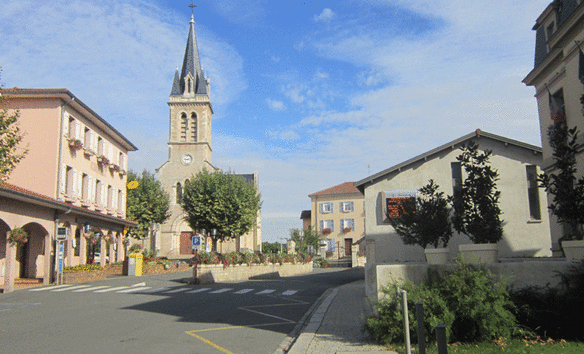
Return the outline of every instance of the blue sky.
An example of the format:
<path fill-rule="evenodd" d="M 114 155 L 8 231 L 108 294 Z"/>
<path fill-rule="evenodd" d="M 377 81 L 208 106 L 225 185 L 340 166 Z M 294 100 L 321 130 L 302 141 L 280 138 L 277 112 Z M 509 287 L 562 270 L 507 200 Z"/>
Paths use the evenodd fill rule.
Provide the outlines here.
<path fill-rule="evenodd" d="M 224 0 L 220 1 L 195 1 L 194 13 L 202 65 L 211 81 L 211 98 L 214 110 L 212 147 L 214 166 L 239 173 L 259 172 L 262 209 L 264 240 L 272 242 L 289 234 L 289 229 L 301 227 L 300 212 L 311 207 L 308 194 L 348 181 L 356 181 L 478 129 L 541 146 L 534 90 L 520 82 L 533 67 L 535 34 L 530 28 L 551 0 L 471 1 L 449 0 L 312 0 Z M 154 170 L 167 159 L 168 100 L 175 68 L 182 62 L 191 12 L 190 1 L 164 0 L 106 0 L 95 2 L 76 0 L 0 0 L 0 63 L 4 87 L 66 87 L 135 144 L 140 150 L 130 155 L 130 168 Z"/>

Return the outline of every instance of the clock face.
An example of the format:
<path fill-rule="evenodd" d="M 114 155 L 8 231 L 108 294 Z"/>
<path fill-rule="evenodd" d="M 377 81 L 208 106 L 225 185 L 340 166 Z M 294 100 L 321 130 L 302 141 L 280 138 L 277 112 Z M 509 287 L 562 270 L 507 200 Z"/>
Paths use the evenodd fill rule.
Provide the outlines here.
<path fill-rule="evenodd" d="M 191 163 L 193 159 L 191 155 L 184 155 L 182 158 L 182 162 L 185 164 L 189 164 Z"/>

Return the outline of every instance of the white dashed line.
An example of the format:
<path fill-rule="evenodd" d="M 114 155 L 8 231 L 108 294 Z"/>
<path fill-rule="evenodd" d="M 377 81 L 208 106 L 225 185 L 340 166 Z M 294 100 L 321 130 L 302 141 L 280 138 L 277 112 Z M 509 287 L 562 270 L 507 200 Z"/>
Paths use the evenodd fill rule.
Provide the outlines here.
<path fill-rule="evenodd" d="M 95 293 L 102 293 L 116 291 L 126 289 L 130 287 L 128 286 L 121 286 L 119 287 L 109 288 L 95 291 Z"/>
<path fill-rule="evenodd" d="M 233 290 L 232 288 L 224 288 L 222 289 L 217 290 L 209 293 L 214 294 L 215 294 L 227 292 Z"/>
<path fill-rule="evenodd" d="M 68 284 L 66 285 L 62 285 L 52 286 L 40 288 L 31 289 L 28 291 L 39 291 L 52 290 L 65 287 L 69 287 L 72 285 Z"/>
<path fill-rule="evenodd" d="M 185 291 L 190 289 L 192 288 L 186 287 L 182 288 L 180 288 L 169 291 L 164 292 L 166 293 L 176 293 Z"/>
<path fill-rule="evenodd" d="M 295 294 L 299 291 L 295 290 L 288 290 L 284 292 L 281 294 L 284 296 L 290 296 Z"/>
<path fill-rule="evenodd" d="M 211 290 L 211 288 L 202 288 L 194 290 L 187 292 L 188 293 L 197 293 L 207 291 L 207 290 Z"/>
<path fill-rule="evenodd" d="M 52 290 L 50 291 L 56 292 L 60 292 L 70 290 L 76 289 L 80 289 L 90 287 L 90 285 L 77 285 L 79 286 L 74 286 L 70 287 L 57 289 L 56 290 Z"/>
<path fill-rule="evenodd" d="M 93 287 L 82 289 L 72 291 L 74 292 L 82 292 L 93 291 L 105 288 L 109 288 L 111 286 L 95 286 L 97 287 Z"/>
<path fill-rule="evenodd" d="M 148 289 L 150 289 L 150 287 L 132 287 L 132 288 L 124 290 L 119 291 L 116 293 L 129 293 L 136 292 Z"/>
<path fill-rule="evenodd" d="M 272 293 L 276 291 L 275 289 L 266 289 L 268 290 L 264 290 L 260 292 L 256 293 L 256 295 L 263 294 L 268 294 Z"/>
<path fill-rule="evenodd" d="M 234 293 L 237 294 L 243 294 L 248 293 L 254 291 L 254 289 L 243 289 Z"/>

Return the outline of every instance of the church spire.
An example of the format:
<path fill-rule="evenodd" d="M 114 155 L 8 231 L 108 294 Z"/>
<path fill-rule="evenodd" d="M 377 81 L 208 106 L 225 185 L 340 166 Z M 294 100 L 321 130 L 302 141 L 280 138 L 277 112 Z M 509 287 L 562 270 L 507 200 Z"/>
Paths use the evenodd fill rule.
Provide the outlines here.
<path fill-rule="evenodd" d="M 207 80 L 206 79 L 200 63 L 195 28 L 194 16 L 192 14 L 190 22 L 190 27 L 181 71 L 179 77 L 177 69 L 172 87 L 171 96 L 174 96 L 186 94 L 208 94 Z"/>

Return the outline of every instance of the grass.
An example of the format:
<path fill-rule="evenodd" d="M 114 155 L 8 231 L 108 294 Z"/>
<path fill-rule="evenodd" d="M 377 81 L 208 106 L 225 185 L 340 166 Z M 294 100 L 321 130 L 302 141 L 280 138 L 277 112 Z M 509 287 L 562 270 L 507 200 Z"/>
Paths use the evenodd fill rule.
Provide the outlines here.
<path fill-rule="evenodd" d="M 508 340 L 501 338 L 490 342 L 475 343 L 471 344 L 455 343 L 448 345 L 448 353 L 473 354 L 497 354 L 508 353 L 531 354 L 577 354 L 584 353 L 584 343 L 577 342 L 555 341 L 551 339 L 543 340 L 539 338 L 533 339 L 518 339 Z M 426 354 L 438 354 L 436 344 L 431 345 L 427 345 L 426 350 Z M 389 348 L 400 354 L 405 354 L 405 347 L 401 346 L 396 348 Z M 412 353 L 418 353 L 417 345 L 412 345 Z"/>

